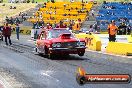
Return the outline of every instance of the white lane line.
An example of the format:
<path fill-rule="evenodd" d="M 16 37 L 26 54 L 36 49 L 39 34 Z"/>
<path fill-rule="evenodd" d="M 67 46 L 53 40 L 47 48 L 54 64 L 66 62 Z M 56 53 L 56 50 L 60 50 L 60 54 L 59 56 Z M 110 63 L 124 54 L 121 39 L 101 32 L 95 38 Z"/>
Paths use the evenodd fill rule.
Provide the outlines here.
<path fill-rule="evenodd" d="M 51 76 L 49 75 L 54 73 L 52 72 L 54 71 L 42 71 L 41 73 L 45 76 L 49 77 L 56 80 L 56 82 L 60 82 L 59 81 L 58 79 Z"/>

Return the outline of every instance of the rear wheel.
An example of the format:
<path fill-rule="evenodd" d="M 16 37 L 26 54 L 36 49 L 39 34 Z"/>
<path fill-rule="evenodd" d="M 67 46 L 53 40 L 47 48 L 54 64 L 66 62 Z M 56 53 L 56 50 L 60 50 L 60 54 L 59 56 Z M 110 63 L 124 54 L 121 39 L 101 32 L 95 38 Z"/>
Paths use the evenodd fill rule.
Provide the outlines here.
<path fill-rule="evenodd" d="M 36 53 L 42 56 L 44 54 L 42 53 L 41 53 L 37 47 L 35 49 Z"/>
<path fill-rule="evenodd" d="M 84 56 L 84 53 L 86 52 L 79 52 L 78 55 L 80 56 Z"/>

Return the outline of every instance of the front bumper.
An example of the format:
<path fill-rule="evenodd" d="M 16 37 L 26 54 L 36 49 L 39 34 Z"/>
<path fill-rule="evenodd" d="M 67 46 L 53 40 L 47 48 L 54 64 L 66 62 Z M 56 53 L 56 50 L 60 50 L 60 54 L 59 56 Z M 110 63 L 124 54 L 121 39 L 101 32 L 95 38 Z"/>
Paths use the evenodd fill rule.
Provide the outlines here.
<path fill-rule="evenodd" d="M 86 47 L 77 47 L 73 48 L 49 48 L 50 53 L 59 54 L 57 53 L 62 54 L 78 54 L 80 52 L 85 52 Z"/>

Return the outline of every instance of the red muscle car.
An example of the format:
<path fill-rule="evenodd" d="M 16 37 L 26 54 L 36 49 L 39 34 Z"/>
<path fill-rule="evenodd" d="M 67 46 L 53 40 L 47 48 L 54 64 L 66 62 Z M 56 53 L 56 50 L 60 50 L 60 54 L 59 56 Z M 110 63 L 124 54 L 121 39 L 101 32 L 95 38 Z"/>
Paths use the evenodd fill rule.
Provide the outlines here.
<path fill-rule="evenodd" d="M 49 30 L 46 30 L 42 32 L 41 33 L 39 37 L 36 41 L 36 52 L 38 52 L 40 54 L 46 55 L 50 58 L 52 58 L 56 55 L 62 55 L 77 54 L 80 56 L 83 56 L 85 52 L 86 46 L 85 40 L 83 39 L 77 39 L 73 34 L 73 33 L 68 30 L 64 29 L 53 29 Z"/>

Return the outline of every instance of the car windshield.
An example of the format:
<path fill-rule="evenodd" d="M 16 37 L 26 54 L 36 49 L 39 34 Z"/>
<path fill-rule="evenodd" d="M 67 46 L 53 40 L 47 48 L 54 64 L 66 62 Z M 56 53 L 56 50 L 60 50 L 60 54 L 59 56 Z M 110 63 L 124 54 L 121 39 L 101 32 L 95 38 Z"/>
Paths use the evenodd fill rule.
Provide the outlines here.
<path fill-rule="evenodd" d="M 72 38 L 73 37 L 75 36 L 68 30 L 62 29 L 52 29 L 54 30 L 50 30 L 48 34 L 48 38 L 58 38 L 61 34 L 66 33 L 70 33 Z"/>

